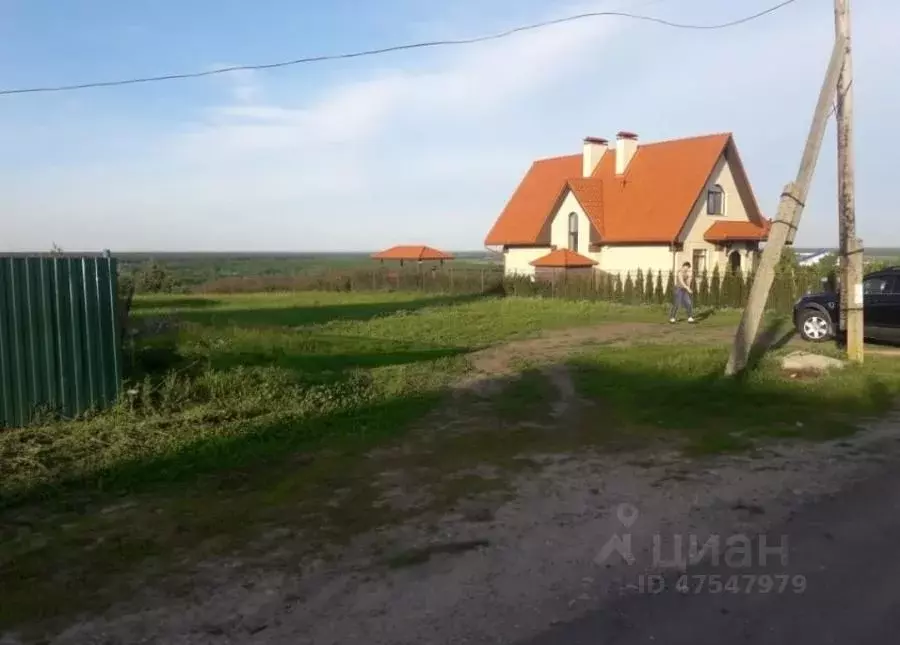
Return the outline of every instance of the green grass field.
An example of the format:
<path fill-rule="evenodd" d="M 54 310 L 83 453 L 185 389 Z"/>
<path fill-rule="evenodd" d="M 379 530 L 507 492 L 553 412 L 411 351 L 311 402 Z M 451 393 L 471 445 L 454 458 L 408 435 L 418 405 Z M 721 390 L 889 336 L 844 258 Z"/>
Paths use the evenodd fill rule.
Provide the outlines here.
<path fill-rule="evenodd" d="M 744 380 L 722 378 L 728 336 L 738 312 L 714 311 L 696 327 L 669 327 L 663 308 L 543 299 L 306 292 L 290 294 L 144 297 L 134 303 L 138 337 L 125 356 L 131 378 L 126 396 L 117 408 L 77 421 L 54 421 L 0 434 L 2 526 L 0 627 L 39 623 L 83 609 L 100 608 L 146 584 L 172 584 L 203 559 L 238 553 L 249 562 L 272 564 L 265 536 L 274 530 L 289 532 L 289 554 L 293 559 L 376 526 L 451 507 L 460 498 L 504 486 L 504 480 L 455 475 L 486 463 L 511 473 L 531 467 L 527 454 L 644 447 L 660 441 L 694 455 L 754 448 L 767 440 L 828 439 L 852 432 L 859 418 L 888 410 L 900 388 L 900 378 L 890 357 L 871 357 L 865 365 L 817 378 L 788 378 L 766 357 Z M 469 410 L 466 432 L 438 431 L 449 387 L 470 374 L 477 351 L 542 335 L 549 340 L 529 356 L 526 343 L 507 353 L 519 372 L 483 405 L 463 396 L 453 410 Z M 578 398 L 599 407 L 579 412 L 562 432 L 550 432 L 555 391 L 543 370 L 552 363 L 570 372 Z M 379 473 L 404 470 L 432 497 L 421 508 L 399 511 L 380 504 Z M 617 329 L 616 337 L 566 335 L 569 329 Z M 372 459 L 371 449 L 400 445 L 410 449 Z"/>
<path fill-rule="evenodd" d="M 7 504 L 23 496 L 53 496 L 59 486 L 108 491 L 130 491 L 145 484 L 218 469 L 348 436 L 371 437 L 400 434 L 404 425 L 434 404 L 444 387 L 467 369 L 466 354 L 489 344 L 550 329 L 615 321 L 659 320 L 663 311 L 605 304 L 516 299 L 447 298 L 392 294 L 303 293 L 284 295 L 207 298 L 155 297 L 137 301 L 138 323 L 152 330 L 124 357 L 135 380 L 120 407 L 86 420 L 37 426 L 0 435 L 7 466 L 0 490 Z"/>

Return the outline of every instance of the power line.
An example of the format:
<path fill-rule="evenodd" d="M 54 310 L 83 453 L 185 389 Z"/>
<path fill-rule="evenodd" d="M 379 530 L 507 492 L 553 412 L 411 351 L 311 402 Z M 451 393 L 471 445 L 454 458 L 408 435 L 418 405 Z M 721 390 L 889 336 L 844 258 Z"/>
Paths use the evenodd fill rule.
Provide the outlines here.
<path fill-rule="evenodd" d="M 238 65 L 197 72 L 177 73 L 163 75 L 67 85 L 4 89 L 0 90 L 0 96 L 7 95 L 73 91 L 87 89 L 206 77 L 240 71 L 266 70 L 312 63 L 359 58 L 409 50 L 473 44 L 505 38 L 516 34 L 540 29 L 560 24 L 601 17 L 618 17 L 655 23 L 673 28 L 695 30 L 714 30 L 732 27 L 761 18 L 793 3 L 798 0 L 784 0 L 778 4 L 749 16 L 719 24 L 703 25 L 679 23 L 656 17 L 617 11 L 588 12 L 561 18 L 544 21 L 510 29 L 498 33 L 477 37 L 419 42 L 354 52 L 306 57 L 273 63 Z"/>

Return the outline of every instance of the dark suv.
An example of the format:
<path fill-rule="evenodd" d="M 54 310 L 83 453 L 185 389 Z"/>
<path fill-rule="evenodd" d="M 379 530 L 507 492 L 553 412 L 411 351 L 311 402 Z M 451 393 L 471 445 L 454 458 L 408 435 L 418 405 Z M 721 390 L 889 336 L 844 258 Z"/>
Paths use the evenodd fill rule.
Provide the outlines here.
<path fill-rule="evenodd" d="M 893 267 L 868 274 L 863 278 L 864 334 L 866 338 L 891 342 L 900 342 L 900 267 Z M 803 339 L 814 342 L 821 342 L 834 337 L 838 326 L 840 296 L 835 290 L 802 296 L 794 305 L 794 325 Z"/>

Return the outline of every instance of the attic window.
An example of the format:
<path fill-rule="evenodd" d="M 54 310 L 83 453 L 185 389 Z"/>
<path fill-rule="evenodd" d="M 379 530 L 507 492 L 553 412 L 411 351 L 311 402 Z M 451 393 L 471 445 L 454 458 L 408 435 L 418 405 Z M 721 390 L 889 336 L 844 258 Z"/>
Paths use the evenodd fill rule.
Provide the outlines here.
<path fill-rule="evenodd" d="M 710 215 L 724 215 L 724 191 L 720 185 L 716 184 L 708 190 L 707 199 L 707 213 Z"/>
<path fill-rule="evenodd" d="M 568 248 L 573 251 L 577 252 L 578 248 L 578 218 L 577 213 L 573 212 L 568 215 Z"/>

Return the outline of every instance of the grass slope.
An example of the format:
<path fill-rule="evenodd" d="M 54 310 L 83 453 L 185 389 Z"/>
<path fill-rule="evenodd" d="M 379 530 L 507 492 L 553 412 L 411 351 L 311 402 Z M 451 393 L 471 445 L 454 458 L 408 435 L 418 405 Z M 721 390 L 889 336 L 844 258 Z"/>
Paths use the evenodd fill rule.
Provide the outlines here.
<path fill-rule="evenodd" d="M 531 467 L 527 454 L 642 445 L 665 440 L 696 454 L 750 448 L 768 438 L 825 438 L 851 431 L 857 416 L 884 411 L 900 388 L 890 357 L 873 357 L 864 365 L 816 379 L 789 380 L 765 360 L 742 382 L 720 377 L 725 354 L 721 331 L 736 322 L 736 313 L 721 312 L 661 343 L 637 333 L 627 343 L 571 348 L 575 355 L 564 362 L 578 398 L 591 404 L 574 417 L 566 432 L 549 432 L 539 424 L 552 423 L 554 389 L 540 366 L 522 356 L 523 374 L 490 400 L 469 432 L 434 432 L 408 437 L 407 430 L 427 417 L 443 399 L 447 386 L 469 371 L 471 352 L 508 340 L 575 326 L 666 320 L 664 309 L 626 307 L 597 302 L 378 294 L 297 293 L 198 298 L 156 297 L 137 301 L 144 337 L 130 356 L 135 377 L 129 397 L 116 409 L 78 421 L 57 421 L 0 434 L 2 539 L 0 573 L 5 598 L 0 607 L 0 626 L 44 624 L 77 610 L 100 609 L 150 583 L 178 586 L 200 560 L 238 553 L 245 565 L 272 564 L 273 538 L 294 564 L 306 552 L 417 513 L 438 512 L 475 493 L 503 489 L 503 479 L 471 474 L 474 467 L 489 465 L 504 473 Z M 417 509 L 386 507 L 377 481 L 384 472 L 407 473 L 407 487 L 429 493 Z M 372 447 L 400 446 L 410 448 L 376 459 L 369 457 Z"/>

